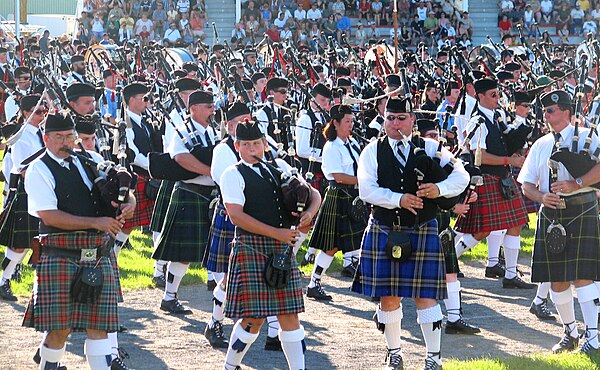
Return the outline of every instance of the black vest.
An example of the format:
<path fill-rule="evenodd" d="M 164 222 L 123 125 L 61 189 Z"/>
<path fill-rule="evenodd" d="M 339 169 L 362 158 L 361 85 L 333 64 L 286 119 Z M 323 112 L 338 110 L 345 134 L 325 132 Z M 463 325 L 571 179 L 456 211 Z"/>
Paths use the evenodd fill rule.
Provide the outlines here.
<path fill-rule="evenodd" d="M 324 136 L 321 131 L 316 129 L 315 125 L 318 120 L 315 113 L 310 109 L 308 109 L 307 112 L 312 124 L 312 128 L 310 136 L 310 147 L 318 148 L 323 150 L 326 141 Z M 323 126 L 327 122 L 322 122 Z"/>
<path fill-rule="evenodd" d="M 275 139 L 278 143 L 283 143 L 284 147 L 283 149 L 287 152 L 289 146 L 288 139 L 288 127 L 284 124 L 283 120 L 283 116 L 279 117 L 274 117 L 274 113 L 269 106 L 264 106 L 263 110 L 266 114 L 268 118 L 268 124 L 267 131 L 268 135 Z M 279 121 L 278 126 L 281 131 L 278 135 L 274 133 L 275 127 L 274 120 L 276 119 Z"/>
<path fill-rule="evenodd" d="M 55 193 L 58 201 L 57 205 L 59 210 L 76 216 L 89 217 L 98 217 L 102 216 L 101 207 L 101 196 L 95 185 L 91 190 L 87 187 L 79 173 L 72 172 L 67 168 L 63 167 L 46 153 L 42 156 L 41 160 L 49 169 L 55 180 Z M 64 230 L 46 225 L 40 218 L 39 234 L 51 233 L 72 232 L 75 230 Z M 93 180 L 88 168 L 84 166 L 85 171 L 89 178 Z"/>
<path fill-rule="evenodd" d="M 145 128 L 141 127 L 136 123 L 132 120 L 131 124 L 134 134 L 134 143 L 140 153 L 146 156 L 149 154 L 147 153 L 154 151 L 153 149 L 152 138 L 148 134 Z M 143 122 L 139 124 L 144 125 Z M 149 128 L 150 133 L 152 132 Z"/>
<path fill-rule="evenodd" d="M 244 164 L 237 164 L 236 166 L 241 174 L 245 182 L 244 195 L 245 197 L 244 212 L 261 222 L 277 228 L 288 228 L 291 226 L 290 217 L 284 207 L 281 189 L 279 182 L 279 176 L 268 168 L 267 169 L 273 176 L 278 186 L 273 186 L 270 182 L 258 174 L 252 169 Z M 248 234 L 248 232 L 236 226 L 236 233 L 244 233 Z"/>
<path fill-rule="evenodd" d="M 412 148 L 408 157 L 404 172 L 400 172 L 399 163 L 389 143 L 387 136 L 379 139 L 377 143 L 377 161 L 378 165 L 377 176 L 377 182 L 380 187 L 389 189 L 394 192 L 416 194 L 417 188 L 417 178 L 414 171 L 415 167 L 415 157 Z M 398 218 L 401 226 L 414 226 L 415 222 L 415 216 L 409 211 L 403 208 L 388 209 L 378 206 L 373 206 L 373 216 L 383 224 L 389 226 L 393 224 L 398 224 Z M 429 199 L 423 199 L 424 208 L 419 211 L 419 224 L 436 218 L 437 205 Z M 413 137 L 412 141 L 419 147 L 424 148 L 426 144 L 422 138 Z"/>
<path fill-rule="evenodd" d="M 236 150 L 234 144 L 234 139 L 230 136 L 228 134 L 228 136 L 224 138 L 221 142 L 225 143 L 232 151 L 239 162 L 240 159 L 239 154 Z"/>
<path fill-rule="evenodd" d="M 488 119 L 488 117 L 479 111 L 479 115 L 485 118 L 485 124 L 488 131 L 486 139 L 486 152 L 499 156 L 509 156 L 503 139 L 503 135 L 499 127 Z M 489 174 L 502 177 L 506 177 L 508 173 L 508 167 L 501 165 L 486 165 L 482 164 L 480 168 L 482 173 Z"/>

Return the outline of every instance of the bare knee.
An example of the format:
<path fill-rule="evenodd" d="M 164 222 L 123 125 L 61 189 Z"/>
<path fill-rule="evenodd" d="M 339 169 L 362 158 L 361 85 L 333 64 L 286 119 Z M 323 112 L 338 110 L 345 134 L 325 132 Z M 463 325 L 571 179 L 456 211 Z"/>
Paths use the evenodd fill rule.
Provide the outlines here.
<path fill-rule="evenodd" d="M 70 333 L 71 329 L 66 329 L 62 330 L 55 330 L 49 331 L 44 342 L 45 346 L 51 349 L 61 349 L 64 347 L 66 339 L 67 339 Z"/>
<path fill-rule="evenodd" d="M 417 309 L 420 310 L 427 309 L 435 306 L 439 303 L 434 299 L 424 298 L 415 298 L 415 304 Z"/>
<path fill-rule="evenodd" d="M 473 234 L 473 236 L 476 240 L 480 241 L 489 236 L 490 234 L 490 232 L 480 232 Z"/>
<path fill-rule="evenodd" d="M 570 288 L 570 283 L 568 282 L 553 282 L 552 281 L 551 286 L 552 291 L 557 292 L 562 292 Z"/>
<path fill-rule="evenodd" d="M 96 340 L 105 339 L 107 338 L 107 333 L 108 332 L 99 330 L 91 329 L 87 329 L 87 337 L 92 340 Z"/>
<path fill-rule="evenodd" d="M 241 323 L 241 327 L 246 331 L 253 334 L 257 334 L 260 330 L 264 322 L 264 319 L 248 318 L 244 318 Z"/>
<path fill-rule="evenodd" d="M 291 331 L 299 329 L 300 327 L 299 319 L 297 314 L 288 314 L 284 315 L 279 315 L 278 318 L 279 323 L 282 331 Z"/>
<path fill-rule="evenodd" d="M 446 279 L 447 283 L 456 282 L 458 279 L 458 277 L 456 273 L 451 273 L 453 274 L 446 274 Z"/>
<path fill-rule="evenodd" d="M 380 304 L 381 310 L 386 311 L 392 311 L 397 309 L 400 307 L 401 299 L 400 297 L 387 296 L 385 297 L 381 297 Z"/>

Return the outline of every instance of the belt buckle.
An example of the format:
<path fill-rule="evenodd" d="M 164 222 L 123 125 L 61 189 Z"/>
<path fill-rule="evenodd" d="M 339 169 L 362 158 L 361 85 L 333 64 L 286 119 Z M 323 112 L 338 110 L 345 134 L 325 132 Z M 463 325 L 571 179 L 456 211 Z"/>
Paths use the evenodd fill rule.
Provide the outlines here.
<path fill-rule="evenodd" d="M 97 248 L 92 248 L 94 249 L 83 249 L 81 250 L 80 261 L 88 262 L 91 261 L 96 261 L 97 257 Z"/>
<path fill-rule="evenodd" d="M 566 208 L 566 203 L 565 199 L 561 197 L 559 202 L 557 206 L 556 205 L 556 209 L 566 209 L 567 207 Z"/>

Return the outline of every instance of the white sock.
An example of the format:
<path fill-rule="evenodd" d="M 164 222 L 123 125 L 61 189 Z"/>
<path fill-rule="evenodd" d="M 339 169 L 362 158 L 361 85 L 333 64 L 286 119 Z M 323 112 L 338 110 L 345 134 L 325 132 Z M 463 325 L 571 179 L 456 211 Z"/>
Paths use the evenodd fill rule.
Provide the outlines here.
<path fill-rule="evenodd" d="M 439 304 L 434 305 L 436 306 L 421 310 L 417 310 L 417 321 L 420 325 L 425 341 L 428 354 L 427 357 L 430 357 L 441 365 L 441 355 L 440 351 L 441 347 L 441 329 L 442 313 Z"/>
<path fill-rule="evenodd" d="M 269 316 L 267 317 L 268 329 L 268 337 L 277 337 L 280 329 L 280 326 L 278 321 L 277 316 Z"/>
<path fill-rule="evenodd" d="M 464 253 L 469 250 L 476 246 L 480 241 L 474 238 L 472 234 L 465 234 L 459 239 L 457 239 L 455 246 L 456 253 L 458 259 Z"/>
<path fill-rule="evenodd" d="M 571 291 L 570 287 L 563 292 L 556 292 L 550 289 L 550 296 L 555 305 L 556 308 L 563 325 L 569 329 L 570 336 L 574 338 L 578 337 L 578 333 L 577 326 L 575 321 L 575 317 L 573 297 Z"/>
<path fill-rule="evenodd" d="M 536 296 L 534 299 L 534 304 L 538 305 L 542 303 L 542 299 L 547 299 L 550 290 L 551 284 L 550 282 L 541 282 L 543 283 L 538 283 L 538 287 L 537 289 Z"/>
<path fill-rule="evenodd" d="M 155 260 L 154 265 L 154 277 L 158 277 L 163 275 L 165 270 L 165 267 L 168 263 L 168 261 L 160 260 Z"/>
<path fill-rule="evenodd" d="M 235 368 L 241 364 L 243 358 L 253 342 L 257 339 L 260 333 L 253 334 L 244 330 L 241 326 L 241 319 L 234 325 L 229 343 L 229 347 L 227 353 L 223 370 L 235 370 Z"/>
<path fill-rule="evenodd" d="M 305 253 L 305 258 L 306 260 L 308 256 L 312 254 L 312 255 L 316 255 L 317 251 L 317 249 L 315 248 L 309 247 L 306 254 Z"/>
<path fill-rule="evenodd" d="M 116 257 L 118 258 L 119 254 L 123 247 L 129 237 L 129 234 L 126 234 L 122 232 L 118 232 L 115 238 L 114 251 Z"/>
<path fill-rule="evenodd" d="M 111 333 L 107 333 L 108 338 L 110 341 L 111 347 L 111 351 L 112 359 L 114 359 L 118 357 L 118 347 L 119 349 L 118 341 L 117 332 L 109 332 Z"/>
<path fill-rule="evenodd" d="M 594 281 L 594 283 L 597 288 L 599 292 L 600 295 L 600 281 Z M 599 315 L 600 313 L 600 306 L 599 304 L 598 309 Z"/>
<path fill-rule="evenodd" d="M 316 282 L 320 280 L 323 273 L 325 273 L 331 264 L 335 256 L 330 256 L 326 253 L 322 251 L 316 258 L 314 265 L 312 274 L 311 279 L 308 286 L 309 288 L 313 288 L 316 284 Z"/>
<path fill-rule="evenodd" d="M 167 280 L 163 300 L 170 301 L 176 299 L 177 292 L 182 279 L 185 274 L 187 270 L 189 265 L 177 262 L 170 262 L 168 267 Z"/>
<path fill-rule="evenodd" d="M 213 280 L 215 280 L 213 274 L 213 272 L 209 270 L 207 270 L 207 282 Z"/>
<path fill-rule="evenodd" d="M 461 308 L 460 295 L 461 286 L 459 280 L 454 282 L 448 282 L 447 285 L 448 298 L 443 300 L 445 304 L 449 323 L 458 321 L 461 317 L 461 313 L 460 308 Z"/>
<path fill-rule="evenodd" d="M 154 231 L 152 232 L 153 244 L 156 247 L 158 243 L 158 240 L 160 236 L 160 232 Z"/>
<path fill-rule="evenodd" d="M 598 348 L 598 310 L 595 304 L 595 300 L 598 299 L 598 290 L 594 284 L 589 284 L 582 287 L 576 288 L 579 303 L 585 325 L 588 332 L 586 333 L 587 337 L 586 339 L 594 348 Z"/>
<path fill-rule="evenodd" d="M 516 236 L 506 235 L 504 238 L 504 252 L 506 264 L 505 273 L 505 279 L 511 279 L 516 277 L 516 272 L 520 247 L 520 236 Z"/>
<path fill-rule="evenodd" d="M 297 253 L 305 240 L 306 240 L 307 236 L 307 234 L 300 231 L 299 233 L 299 237 L 298 238 L 294 244 L 293 251 L 294 255 L 297 255 Z"/>
<path fill-rule="evenodd" d="M 379 306 L 377 309 L 377 314 L 379 323 L 385 324 L 384 334 L 386 341 L 387 347 L 389 350 L 399 350 L 401 347 L 401 321 L 403 317 L 402 306 L 401 304 L 400 307 L 395 310 L 391 311 L 383 311 Z M 394 352 L 398 354 L 398 351 Z M 399 354 L 401 355 L 401 351 Z"/>
<path fill-rule="evenodd" d="M 488 254 L 487 267 L 492 267 L 496 265 L 499 261 L 498 257 L 499 255 L 500 248 L 504 239 L 504 230 L 497 230 L 491 232 L 487 238 Z"/>
<path fill-rule="evenodd" d="M 112 359 L 111 352 L 111 344 L 109 339 L 101 339 L 93 340 L 89 338 L 85 340 L 84 349 L 84 353 L 91 370 L 109 370 L 111 366 Z"/>
<path fill-rule="evenodd" d="M 40 350 L 40 354 L 41 360 L 39 366 L 39 370 L 44 370 L 47 364 L 58 364 L 64 355 L 66 347 L 66 345 L 59 349 L 51 349 L 44 345 L 41 345 Z"/>
<path fill-rule="evenodd" d="M 305 335 L 303 326 L 300 326 L 300 328 L 292 331 L 285 331 L 279 330 L 278 333 L 282 348 L 288 363 L 289 368 L 292 369 L 305 370 L 305 359 L 304 354 L 306 347 L 304 339 Z"/>
<path fill-rule="evenodd" d="M 217 284 L 221 284 L 225 277 L 225 273 L 223 272 L 212 272 L 213 279 L 214 279 Z"/>
<path fill-rule="evenodd" d="M 352 251 L 348 252 L 347 252 L 343 254 L 343 267 L 346 267 L 352 264 L 355 260 L 358 261 L 360 253 L 360 249 Z"/>
<path fill-rule="evenodd" d="M 10 280 L 15 270 L 17 265 L 22 261 L 27 253 L 27 250 L 19 253 L 9 248 L 6 248 L 5 253 L 5 257 L 3 263 L 4 267 L 2 273 L 2 280 L 0 281 L 0 285 L 2 285 L 8 280 Z"/>
<path fill-rule="evenodd" d="M 222 288 L 222 284 L 218 284 L 213 291 L 213 308 L 211 320 L 208 326 L 212 328 L 215 322 L 222 322 L 224 319 L 224 306 L 226 299 L 226 292 Z"/>

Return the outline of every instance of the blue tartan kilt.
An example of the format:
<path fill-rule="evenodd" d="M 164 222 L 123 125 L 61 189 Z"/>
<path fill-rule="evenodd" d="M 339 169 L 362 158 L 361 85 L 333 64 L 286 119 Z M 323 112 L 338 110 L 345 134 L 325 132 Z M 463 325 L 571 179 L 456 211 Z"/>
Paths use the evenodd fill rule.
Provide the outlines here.
<path fill-rule="evenodd" d="M 209 245 L 208 252 L 204 259 L 204 266 L 210 271 L 220 273 L 228 273 L 229 257 L 231 250 L 231 244 L 233 240 L 235 232 L 235 228 L 226 212 L 223 202 L 219 201 L 216 207 L 209 233 Z"/>
<path fill-rule="evenodd" d="M 177 262 L 202 262 L 208 240 L 209 224 L 208 210 L 210 198 L 179 188 L 175 187 L 172 192 L 171 200 L 163 224 L 157 246 L 152 256 L 154 260 L 163 260 Z"/>
<path fill-rule="evenodd" d="M 291 274 L 289 283 L 286 287 L 279 289 L 272 288 L 266 284 L 263 274 L 266 264 L 267 257 L 273 253 L 283 253 L 289 246 L 269 237 L 256 235 L 239 235 L 233 240 L 229 269 L 227 277 L 227 296 L 225 306 L 225 316 L 232 318 L 261 318 L 272 316 L 304 312 L 304 304 L 300 273 L 297 267 L 296 258 L 291 257 Z"/>
<path fill-rule="evenodd" d="M 432 220 L 424 224 L 416 231 L 411 227 L 401 227 L 401 231 L 409 233 L 412 246 L 412 255 L 408 261 L 400 263 L 392 261 L 386 254 L 387 235 L 390 229 L 371 216 L 362 240 L 362 246 L 358 269 L 351 288 L 352 291 L 371 297 L 378 297 L 391 296 L 413 298 L 427 298 L 439 300 L 447 298 L 445 275 L 446 273 L 444 256 L 438 234 L 437 220 Z"/>
<path fill-rule="evenodd" d="M 160 232 L 168 209 L 169 203 L 173 188 L 175 184 L 175 181 L 166 180 L 162 180 L 159 189 L 153 210 L 151 220 L 150 226 L 150 230 L 154 232 Z"/>

